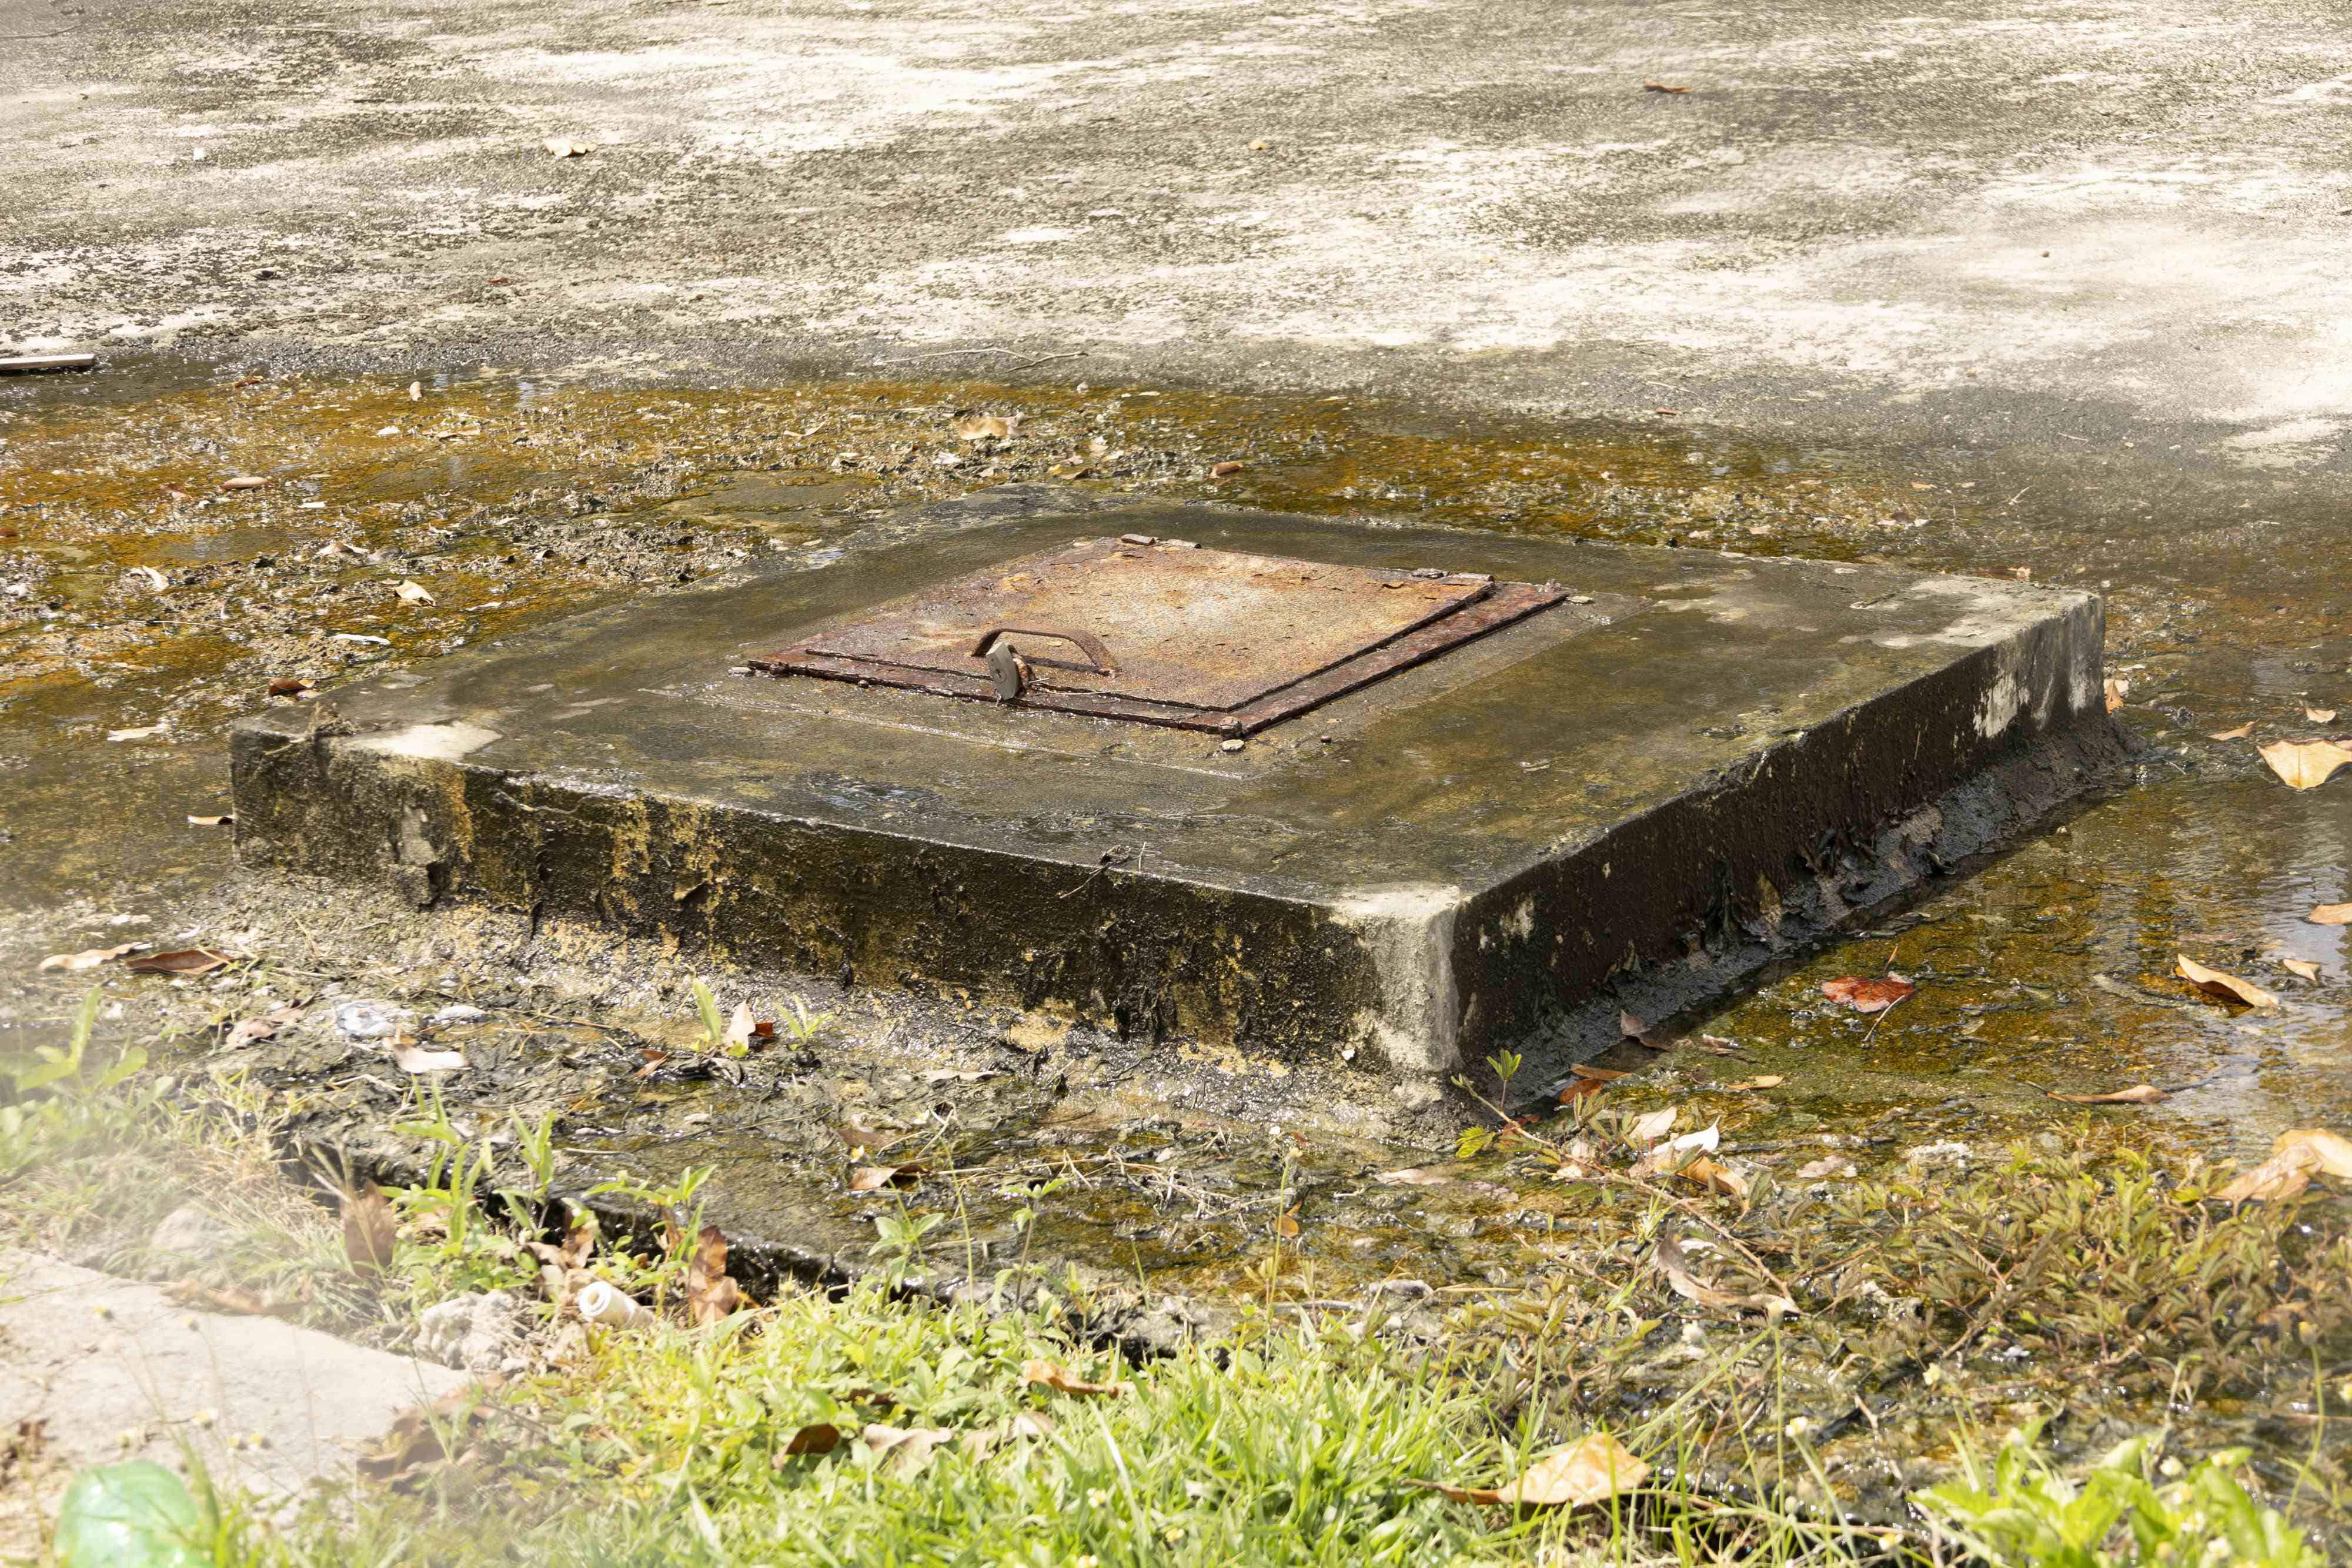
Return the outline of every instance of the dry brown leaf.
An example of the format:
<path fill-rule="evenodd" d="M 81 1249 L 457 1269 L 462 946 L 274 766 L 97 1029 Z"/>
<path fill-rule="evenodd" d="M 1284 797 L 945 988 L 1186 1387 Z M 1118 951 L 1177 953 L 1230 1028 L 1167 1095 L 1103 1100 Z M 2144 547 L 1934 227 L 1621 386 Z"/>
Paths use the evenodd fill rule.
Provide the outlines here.
<path fill-rule="evenodd" d="M 415 1406 L 402 1412 L 375 1448 L 358 1456 L 354 1467 L 363 1478 L 398 1487 L 406 1486 L 449 1458 L 443 1437 L 461 1440 L 483 1417 L 478 1405 L 482 1392 L 502 1386 L 502 1380 L 494 1375 L 453 1389 L 430 1406 Z"/>
<path fill-rule="evenodd" d="M 1787 1081 L 1783 1075 L 1763 1075 L 1720 1086 L 1722 1092 L 1745 1092 L 1774 1088 L 1783 1085 Z"/>
<path fill-rule="evenodd" d="M 186 819 L 189 825 L 202 827 L 217 827 L 234 824 L 234 814 L 203 815 L 189 814 Z"/>
<path fill-rule="evenodd" d="M 224 480 L 221 488 L 227 491 L 238 491 L 255 489 L 265 486 L 268 482 L 264 476 L 241 476 Z"/>
<path fill-rule="evenodd" d="M 1631 1075 L 1627 1071 L 1603 1068 L 1588 1064 L 1574 1064 L 1568 1069 L 1573 1076 L 1603 1082 L 1613 1082 Z"/>
<path fill-rule="evenodd" d="M 341 1202 L 341 1227 L 345 1254 L 354 1271 L 367 1277 L 378 1276 L 393 1265 L 396 1249 L 397 1218 L 380 1186 L 370 1181 L 356 1193 L 345 1193 Z"/>
<path fill-rule="evenodd" d="M 1638 1040 L 1646 1034 L 1650 1026 L 1646 1021 L 1628 1011 L 1621 1010 L 1620 1020 L 1621 1033 L 1625 1037 Z"/>
<path fill-rule="evenodd" d="M 140 943 L 131 943 L 110 948 L 86 950 L 79 953 L 54 955 L 44 958 L 37 967 L 41 970 L 58 970 L 77 971 L 97 967 L 138 951 L 146 945 Z"/>
<path fill-rule="evenodd" d="M 1640 1488 L 1652 1468 L 1606 1433 L 1594 1432 L 1538 1459 L 1516 1479 L 1498 1489 L 1462 1488 L 1444 1483 L 1417 1482 L 1412 1484 L 1438 1491 L 1451 1500 L 1526 1508 L 1561 1507 L 1572 1509 L 1599 1504 Z"/>
<path fill-rule="evenodd" d="M 881 1467 L 891 1473 L 903 1474 L 916 1470 L 925 1463 L 934 1448 L 954 1438 L 951 1429 L 940 1427 L 902 1428 L 877 1423 L 866 1425 L 860 1433 L 861 1441 L 880 1458 Z"/>
<path fill-rule="evenodd" d="M 307 679 L 295 677 L 276 677 L 268 682 L 267 694 L 275 696 L 292 696 L 315 689 L 315 683 Z"/>
<path fill-rule="evenodd" d="M 562 137 L 550 137 L 543 141 L 543 145 L 550 153 L 559 159 L 565 159 L 583 156 L 593 150 L 591 145 Z"/>
<path fill-rule="evenodd" d="M 835 1128 L 835 1133 L 855 1155 L 877 1152 L 899 1141 L 904 1134 L 898 1132 L 877 1128 L 864 1122 L 854 1114 L 848 1114 Z"/>
<path fill-rule="evenodd" d="M 2336 710 L 2306 707 L 2304 711 L 2305 719 L 2309 722 L 2316 724 L 2325 724 L 2332 722 L 2336 716 Z"/>
<path fill-rule="evenodd" d="M 1688 93 L 1692 90 L 1688 86 L 1671 85 L 1654 79 L 1645 79 L 1642 84 L 1643 91 L 1676 95 Z"/>
<path fill-rule="evenodd" d="M 410 580 L 404 580 L 394 586 L 396 595 L 404 601 L 415 604 L 430 604 L 436 601 L 434 596 L 420 585 Z"/>
<path fill-rule="evenodd" d="M 2176 974 L 2215 998 L 2257 1008 L 2279 1006 L 2279 998 L 2272 993 L 2245 980 L 2200 965 L 2182 955 L 2177 955 Z"/>
<path fill-rule="evenodd" d="M 1024 1385 L 1044 1386 L 1062 1394 L 1075 1396 L 1122 1396 L 1133 1393 L 1135 1385 L 1130 1382 L 1095 1383 L 1079 1378 L 1056 1363 L 1040 1358 L 1024 1361 L 1021 1371 Z"/>
<path fill-rule="evenodd" d="M 461 1051 L 432 1051 L 412 1044 L 398 1044 L 393 1050 L 394 1063 L 404 1071 L 414 1074 L 436 1071 L 467 1070 L 468 1061 Z"/>
<path fill-rule="evenodd" d="M 919 1164 L 890 1166 L 858 1166 L 853 1172 L 848 1189 L 853 1192 L 871 1192 L 886 1187 L 910 1188 L 919 1186 L 924 1167 Z"/>
<path fill-rule="evenodd" d="M 781 1449 L 777 1450 L 772 1461 L 772 1467 L 779 1469 L 785 1468 L 785 1462 L 789 1458 L 821 1455 L 831 1452 L 839 1445 L 842 1436 L 837 1427 L 828 1423 L 815 1423 L 800 1427 Z"/>
<path fill-rule="evenodd" d="M 1013 436 L 1019 423 L 1018 416 L 1008 418 L 992 415 L 969 415 L 954 419 L 951 427 L 955 434 L 964 441 L 1007 440 Z"/>
<path fill-rule="evenodd" d="M 1747 1177 L 1735 1169 L 1702 1155 L 1682 1166 L 1676 1174 L 1707 1189 L 1742 1199 L 1749 1196 L 1751 1186 Z"/>
<path fill-rule="evenodd" d="M 1581 1076 L 1573 1077 L 1559 1092 L 1556 1102 L 1562 1105 L 1570 1104 L 1582 1098 L 1602 1092 L 1608 1088 L 1608 1080 Z"/>
<path fill-rule="evenodd" d="M 1209 470 L 1209 476 L 1213 479 L 1221 479 L 1243 471 L 1246 465 L 1243 462 L 1233 460 L 1223 460 L 1212 465 Z"/>
<path fill-rule="evenodd" d="M 2114 1103 L 2152 1104 L 2170 1098 L 2168 1092 L 2145 1082 L 2126 1089 L 2109 1092 L 2088 1094 L 2073 1094 L 2045 1092 L 2048 1098 L 2067 1103 L 2087 1104 Z"/>
<path fill-rule="evenodd" d="M 165 1288 L 165 1293 L 179 1303 L 229 1314 L 261 1316 L 277 1315 L 284 1309 L 281 1304 L 268 1301 L 248 1288 L 237 1285 L 215 1286 L 190 1279 L 171 1282 Z"/>
<path fill-rule="evenodd" d="M 2280 960 L 2282 967 L 2304 979 L 2315 982 L 2320 979 L 2323 971 L 2320 964 L 2313 961 L 2289 958 Z"/>
<path fill-rule="evenodd" d="M 224 1048 L 232 1051 L 260 1040 L 274 1038 L 279 1030 L 300 1018 L 301 1010 L 299 1007 L 287 1006 L 265 1014 L 241 1019 L 231 1028 L 224 1040 Z"/>
<path fill-rule="evenodd" d="M 2278 776 L 2292 788 L 2305 789 L 2317 788 L 2340 768 L 2352 764 L 2352 747 L 2336 740 L 2281 741 L 2259 747 L 2259 754 Z"/>
<path fill-rule="evenodd" d="M 719 1322 L 736 1311 L 743 1303 L 740 1287 L 727 1273 L 728 1245 L 717 1226 L 705 1225 L 698 1234 L 696 1249 L 688 1264 L 686 1285 L 686 1301 L 689 1321 L 699 1327 Z"/>
<path fill-rule="evenodd" d="M 1916 987 L 1904 977 L 1891 974 L 1880 978 L 1843 977 L 1822 983 L 1822 993 L 1831 1000 L 1849 1005 L 1857 1012 L 1867 1015 L 1885 1011 L 1914 994 Z"/>
<path fill-rule="evenodd" d="M 1671 1235 L 1660 1235 L 1654 1252 L 1655 1263 L 1675 1293 L 1706 1307 L 1753 1308 L 1765 1311 L 1773 1319 L 1801 1312 L 1796 1303 L 1785 1297 L 1765 1293 L 1744 1295 L 1725 1291 L 1702 1282 L 1691 1271 L 1687 1257 Z"/>
<path fill-rule="evenodd" d="M 2326 925 L 2352 925 L 2352 902 L 2315 905 L 2305 917 L 2311 923 Z"/>
<path fill-rule="evenodd" d="M 2352 1139 L 2322 1129 L 2292 1129 L 2279 1134 L 2267 1160 L 2241 1175 L 2212 1196 L 2225 1201 L 2266 1201 L 2294 1197 L 2304 1191 L 2313 1174 L 2325 1174 L 2352 1181 Z"/>
<path fill-rule="evenodd" d="M 2130 686 L 2129 680 L 2111 676 L 2105 679 L 2104 689 L 2105 711 L 2112 714 L 2119 710 L 2125 704 Z"/>
<path fill-rule="evenodd" d="M 2249 738 L 2253 732 L 2254 725 L 2250 722 L 2230 730 L 2213 733 L 2208 737 L 2217 741 L 2224 741 Z"/>
<path fill-rule="evenodd" d="M 123 967 L 131 972 L 147 973 L 162 973 L 193 976 L 212 972 L 235 961 L 230 955 L 199 948 L 142 955 L 127 959 Z"/>

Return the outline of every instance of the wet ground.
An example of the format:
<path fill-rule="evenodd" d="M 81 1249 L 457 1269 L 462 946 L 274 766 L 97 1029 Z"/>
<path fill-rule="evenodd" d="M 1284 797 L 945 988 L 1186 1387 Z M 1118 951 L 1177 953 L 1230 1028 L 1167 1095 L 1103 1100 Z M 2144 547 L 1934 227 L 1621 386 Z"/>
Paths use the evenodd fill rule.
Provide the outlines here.
<path fill-rule="evenodd" d="M 795 998 L 825 1020 L 737 1061 L 699 1049 L 691 955 L 614 951 L 596 936 L 478 914 L 431 917 L 331 891 L 234 878 L 226 829 L 188 822 L 226 810 L 222 728 L 232 716 L 385 664 L 409 664 L 619 594 L 660 591 L 760 554 L 814 559 L 905 502 L 1024 478 L 1306 511 L 2007 574 L 2103 588 L 2135 763 L 2049 832 L 1696 1019 L 1673 1020 L 1603 1060 L 1633 1075 L 1572 1107 L 1605 1147 L 1628 1113 L 1675 1105 L 1684 1130 L 1716 1123 L 1767 1224 L 1740 1231 L 1810 1280 L 1869 1228 L 1850 1180 L 1880 1206 L 1999 1193 L 2008 1144 L 2058 1160 L 2076 1145 L 2147 1155 L 2192 1186 L 2197 1157 L 2255 1158 L 2282 1127 L 2352 1125 L 2347 929 L 2309 923 L 2312 905 L 2352 899 L 2352 775 L 2300 793 L 2275 780 L 2252 748 L 2275 737 L 2352 733 L 2352 595 L 2322 502 L 2279 489 L 2149 487 L 2127 443 L 2027 473 L 1963 451 L 1782 448 L 1677 424 L 1470 423 L 1361 400 L 1223 398 L 1143 387 L 883 383 L 657 391 L 496 372 L 429 382 L 249 376 L 162 363 L 0 389 L 0 949 L 14 980 L 0 1027 L 9 1049 L 52 1037 L 94 975 L 121 1004 L 110 1028 L 163 1035 L 189 1071 L 243 1066 L 299 1092 L 304 1131 L 391 1160 L 416 1147 L 417 1082 L 391 1064 L 353 1000 L 407 1009 L 407 1032 L 467 1055 L 467 1071 L 434 1076 L 462 1127 L 498 1138 L 552 1113 L 564 1185 L 656 1192 L 705 1164 L 719 1221 L 806 1268 L 862 1263 L 883 1217 L 939 1212 L 936 1266 L 983 1277 L 1009 1261 L 1069 1259 L 1226 1313 L 1253 1300 L 1339 1300 L 1382 1279 L 1425 1282 L 1422 1309 L 1522 1310 L 1530 1289 L 1606 1313 L 1564 1284 L 1641 1268 L 1617 1189 L 1551 1178 L 1552 1157 L 1518 1145 L 1469 1161 L 1366 1142 L 1342 1107 L 1286 1105 L 1279 1084 L 1234 1063 L 1183 1063 L 1020 1018 L 760 977 L 709 977 L 722 1000 L 789 1020 Z M 2328 1319 L 2198 1412 L 2209 1437 L 2263 1432 L 2285 1453 L 2309 1439 L 2314 1384 L 2350 1371 L 2342 1324 Z M 34 971 L 40 956 L 132 942 L 221 946 L 255 961 L 195 979 Z M 2011 1356 L 1999 1402 L 2066 1394 L 2088 1364 L 1979 1328 L 1969 1354 Z M 2182 953 L 2277 992 L 2276 1009 L 2226 1009 L 2168 976 Z M 1876 1018 L 1829 1004 L 1822 980 L 1895 971 L 1919 989 Z M 843 1127 L 877 1143 L 863 1163 L 926 1166 L 876 1192 L 849 1192 Z M 2118 1411 L 2152 1420 L 2165 1394 L 2102 1362 Z M 2083 1107 L 2049 1099 L 2145 1083 L 2174 1092 L 2162 1103 Z M 226 1028 L 293 1003 L 276 1036 L 231 1047 Z M 972 413 L 1018 423 L 1003 436 L 957 434 Z M 2292 1247 L 2338 1247 L 2339 1215 Z M 1813 1403 L 1848 1400 L 1825 1374 Z"/>

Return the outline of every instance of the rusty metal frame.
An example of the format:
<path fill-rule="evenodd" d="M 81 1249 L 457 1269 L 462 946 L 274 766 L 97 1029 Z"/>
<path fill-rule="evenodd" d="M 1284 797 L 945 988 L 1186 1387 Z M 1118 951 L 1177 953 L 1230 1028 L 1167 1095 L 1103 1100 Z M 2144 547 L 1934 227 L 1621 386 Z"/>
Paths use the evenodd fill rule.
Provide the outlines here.
<path fill-rule="evenodd" d="M 1040 682 L 1020 687 L 1019 706 L 1232 737 L 1250 736 L 1564 601 L 1569 591 L 1553 583 L 1482 582 L 1479 592 L 1458 604 L 1228 709 L 1054 685 Z M 818 647 L 828 636 L 821 633 L 749 662 L 753 670 L 773 676 L 795 675 L 917 691 L 977 701 L 1002 702 L 999 688 L 983 668 L 968 674 L 824 652 Z M 1118 668 L 1099 638 L 1067 632 L 992 627 L 970 655 L 979 660 L 1004 634 L 1046 636 L 1076 643 L 1095 664 L 1090 666 L 1024 654 L 1026 661 L 1108 674 Z"/>

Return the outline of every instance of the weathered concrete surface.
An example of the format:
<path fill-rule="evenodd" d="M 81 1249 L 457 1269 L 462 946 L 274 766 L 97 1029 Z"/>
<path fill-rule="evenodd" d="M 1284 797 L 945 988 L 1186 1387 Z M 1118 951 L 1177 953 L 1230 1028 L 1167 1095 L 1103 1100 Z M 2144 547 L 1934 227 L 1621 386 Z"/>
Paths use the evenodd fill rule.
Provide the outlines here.
<path fill-rule="evenodd" d="M 1916 7 L 1876 0 L 1671 8 L 1635 1 L 1531 5 L 1517 0 L 1201 0 L 1140 6 L 1117 0 L 730 0 L 510 7 L 409 0 L 208 0 L 170 7 L 6 0 L 11 68 L 0 100 L 11 197 L 0 217 L 0 346 L 13 351 L 134 346 L 392 365 L 588 362 L 660 374 L 898 364 L 931 350 L 1020 348 L 919 360 L 922 369 L 996 373 L 1048 352 L 1054 378 L 1190 377 L 1224 386 L 1365 387 L 1493 408 L 1650 416 L 2070 453 L 2069 436 L 2156 465 L 2252 476 L 2342 465 L 2352 393 L 2352 14 L 2331 0 L 2086 0 Z M 549 137 L 593 149 L 554 158 Z"/>
<path fill-rule="evenodd" d="M 0 1540 L 10 1552 L 37 1550 L 38 1528 L 76 1469 L 142 1457 L 179 1470 L 185 1448 L 200 1455 L 216 1482 L 267 1495 L 293 1495 L 316 1479 L 348 1475 L 358 1448 L 382 1436 L 400 1410 L 432 1400 L 467 1380 L 463 1372 L 359 1346 L 272 1319 L 192 1312 L 154 1288 L 19 1250 L 0 1251 L 0 1431 L 16 1432 L 25 1421 L 41 1425 L 28 1472 L 11 1479 L 12 1506 L 0 1511 Z"/>
<path fill-rule="evenodd" d="M 2074 790 L 2119 749 L 2101 695 L 2099 601 L 2085 593 L 1857 566 L 1382 528 L 1206 507 L 1071 505 L 1052 487 L 1007 486 L 930 511 L 898 545 L 852 551 L 817 570 L 755 570 L 454 657 L 435 680 L 401 674 L 334 693 L 336 718 L 285 709 L 247 721 L 235 740 L 237 847 L 247 862 L 390 883 L 420 905 L 453 894 L 706 946 L 743 963 L 1046 1009 L 1127 1035 L 1202 1040 L 1306 1065 L 1366 1060 L 1405 1080 L 1440 1083 L 1496 1045 L 1613 1040 L 1617 1008 L 1675 1009 L 1993 842 Z M 1349 564 L 1472 570 L 1570 588 L 1573 601 L 1265 731 L 1233 753 L 1212 736 L 826 681 L 730 676 L 730 666 L 887 599 L 1080 538 L 1131 532 Z"/>

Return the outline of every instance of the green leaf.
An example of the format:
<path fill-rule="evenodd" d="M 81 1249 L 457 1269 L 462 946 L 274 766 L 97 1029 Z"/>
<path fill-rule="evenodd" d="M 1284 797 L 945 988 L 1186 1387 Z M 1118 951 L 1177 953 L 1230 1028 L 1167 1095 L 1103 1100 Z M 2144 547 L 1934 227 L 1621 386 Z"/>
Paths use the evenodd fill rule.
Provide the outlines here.
<path fill-rule="evenodd" d="M 203 1568 L 214 1559 L 192 1545 L 203 1531 L 203 1512 L 180 1479 L 152 1461 L 137 1460 L 83 1471 L 70 1485 L 63 1501 L 54 1534 L 53 1551 L 60 1568 Z"/>
<path fill-rule="evenodd" d="M 713 995 L 708 987 L 698 978 L 691 981 L 691 989 L 709 1046 L 715 1050 L 723 1045 L 726 1033 L 726 1026 Z"/>

